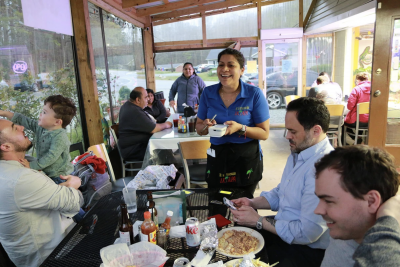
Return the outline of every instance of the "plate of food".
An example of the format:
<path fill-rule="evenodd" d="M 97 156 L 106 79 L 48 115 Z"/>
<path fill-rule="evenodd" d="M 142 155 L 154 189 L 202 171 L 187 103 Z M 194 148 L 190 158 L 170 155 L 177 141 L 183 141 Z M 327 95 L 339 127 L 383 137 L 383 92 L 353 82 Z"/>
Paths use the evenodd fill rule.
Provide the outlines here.
<path fill-rule="evenodd" d="M 254 253 L 255 254 L 261 251 L 264 246 L 264 239 L 260 233 L 253 229 L 244 227 L 231 227 L 222 230 L 218 232 L 217 236 L 219 241 L 217 249 L 216 249 L 219 253 L 228 257 L 237 258 L 241 258 L 246 255 L 250 253 Z"/>
<path fill-rule="evenodd" d="M 271 266 L 268 264 L 259 260 L 260 259 L 252 259 L 252 262 L 255 267 L 271 267 L 275 265 L 271 265 Z M 225 264 L 226 267 L 235 267 L 239 266 L 239 265 L 243 259 L 235 259 L 227 262 Z"/>

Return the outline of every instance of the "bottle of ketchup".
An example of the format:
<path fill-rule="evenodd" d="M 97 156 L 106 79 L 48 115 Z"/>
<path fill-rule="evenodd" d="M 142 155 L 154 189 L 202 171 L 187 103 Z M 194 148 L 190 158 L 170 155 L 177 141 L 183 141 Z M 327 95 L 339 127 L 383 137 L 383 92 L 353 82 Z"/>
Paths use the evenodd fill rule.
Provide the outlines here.
<path fill-rule="evenodd" d="M 144 219 L 145 219 L 141 226 L 141 241 L 146 241 L 156 244 L 156 226 L 154 222 L 150 220 L 151 215 L 149 211 L 145 211 L 147 212 L 144 212 Z"/>

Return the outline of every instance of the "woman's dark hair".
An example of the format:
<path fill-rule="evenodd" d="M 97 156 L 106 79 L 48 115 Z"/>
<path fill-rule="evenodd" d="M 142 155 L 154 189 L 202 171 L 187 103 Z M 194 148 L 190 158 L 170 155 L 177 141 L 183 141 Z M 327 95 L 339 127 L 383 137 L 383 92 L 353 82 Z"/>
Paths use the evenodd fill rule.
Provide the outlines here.
<path fill-rule="evenodd" d="M 191 66 L 193 69 L 193 74 L 197 76 L 197 75 L 194 68 L 192 63 L 188 62 L 186 62 L 185 64 L 184 62 L 183 69 L 184 69 L 186 65 L 191 65 Z"/>
<path fill-rule="evenodd" d="M 155 95 L 153 90 L 148 88 L 146 90 L 149 96 L 149 94 L 152 94 L 154 98 L 153 103 L 155 100 Z"/>
<path fill-rule="evenodd" d="M 240 51 L 230 48 L 228 48 L 222 51 L 218 54 L 218 63 L 223 55 L 231 55 L 235 57 L 235 58 L 238 62 L 240 66 L 240 68 L 242 68 L 244 67 L 245 59 L 243 55 Z"/>
<path fill-rule="evenodd" d="M 360 199 L 371 190 L 375 190 L 379 192 L 383 202 L 396 195 L 399 187 L 399 175 L 394 164 L 393 156 L 379 148 L 375 148 L 362 145 L 353 146 L 339 147 L 323 157 L 315 164 L 316 172 L 316 179 L 326 169 L 331 169 L 337 172 L 341 177 L 341 186 L 345 191 L 350 193 L 355 199 Z"/>
<path fill-rule="evenodd" d="M 366 72 L 360 72 L 362 73 L 358 73 L 356 76 L 356 80 L 363 81 L 368 81 L 369 79 L 369 74 Z"/>
<path fill-rule="evenodd" d="M 323 101 L 315 98 L 307 97 L 302 97 L 292 101 L 288 104 L 286 110 L 288 111 L 286 112 L 293 111 L 297 112 L 296 116 L 298 121 L 305 128 L 303 129 L 307 131 L 316 125 L 319 125 L 322 129 L 325 134 L 329 130 L 330 114 L 328 110 Z"/>

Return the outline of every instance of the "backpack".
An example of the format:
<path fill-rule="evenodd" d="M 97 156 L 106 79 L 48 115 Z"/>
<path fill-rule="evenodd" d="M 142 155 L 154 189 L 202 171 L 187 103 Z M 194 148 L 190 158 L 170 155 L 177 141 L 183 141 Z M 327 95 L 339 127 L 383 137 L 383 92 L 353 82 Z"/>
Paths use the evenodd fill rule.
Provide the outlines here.
<path fill-rule="evenodd" d="M 70 174 L 81 178 L 81 185 L 79 189 L 81 191 L 84 198 L 84 204 L 82 207 L 86 212 L 102 197 L 111 193 L 112 185 L 109 176 L 107 172 L 101 173 L 95 171 L 95 169 L 91 163 L 88 164 L 84 161 L 91 157 L 97 158 L 97 156 L 91 151 L 77 157 L 78 159 L 74 165 L 74 171 Z M 98 160 L 103 161 L 102 158 Z"/>

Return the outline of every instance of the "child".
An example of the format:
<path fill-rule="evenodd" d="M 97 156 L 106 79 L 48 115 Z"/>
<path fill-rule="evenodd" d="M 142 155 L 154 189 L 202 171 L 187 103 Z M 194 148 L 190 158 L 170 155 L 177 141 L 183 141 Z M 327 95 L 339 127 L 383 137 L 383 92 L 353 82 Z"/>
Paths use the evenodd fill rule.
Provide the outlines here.
<path fill-rule="evenodd" d="M 43 109 L 39 116 L 39 121 L 28 118 L 21 114 L 4 111 L 0 111 L 0 115 L 6 117 L 15 123 L 21 125 L 35 133 L 36 160 L 29 162 L 24 158 L 19 161 L 26 167 L 43 171 L 48 176 L 57 184 L 63 183 L 65 180 L 61 179 L 59 175 L 68 175 L 72 173 L 74 169 L 71 160 L 69 152 L 70 144 L 65 127 L 69 124 L 76 113 L 76 108 L 71 99 L 58 95 L 53 95 L 45 99 Z"/>

